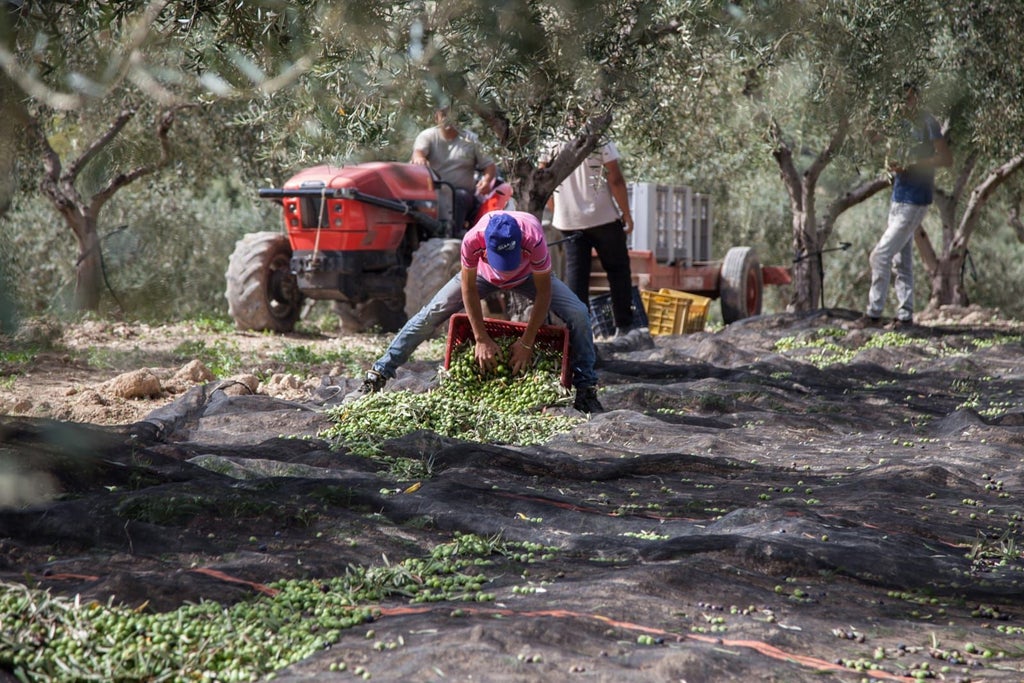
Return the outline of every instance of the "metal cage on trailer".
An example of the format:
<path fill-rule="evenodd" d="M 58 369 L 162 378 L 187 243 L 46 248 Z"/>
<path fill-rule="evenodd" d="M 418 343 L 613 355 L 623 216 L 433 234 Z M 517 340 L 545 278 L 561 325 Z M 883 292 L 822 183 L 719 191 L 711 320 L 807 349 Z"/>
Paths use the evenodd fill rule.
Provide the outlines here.
<path fill-rule="evenodd" d="M 634 221 L 634 230 L 629 237 L 630 261 L 634 285 L 642 292 L 681 292 L 719 300 L 723 321 L 728 323 L 762 313 L 763 286 L 790 284 L 792 275 L 788 267 L 762 265 L 755 249 L 748 246 L 735 246 L 728 249 L 723 259 L 714 261 L 711 256 L 714 227 L 714 216 L 711 196 L 694 191 L 688 186 L 636 182 L 628 184 L 630 206 Z M 595 253 L 593 262 L 590 289 L 592 296 L 608 292 L 607 278 Z"/>

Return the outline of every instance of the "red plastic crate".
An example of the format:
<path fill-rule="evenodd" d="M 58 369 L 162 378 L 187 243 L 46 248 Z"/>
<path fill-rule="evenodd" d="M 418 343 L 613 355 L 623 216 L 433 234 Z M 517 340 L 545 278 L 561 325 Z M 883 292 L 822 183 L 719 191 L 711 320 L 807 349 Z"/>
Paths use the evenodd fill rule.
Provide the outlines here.
<path fill-rule="evenodd" d="M 542 325 L 537 332 L 534 345 L 542 348 L 560 352 L 562 360 L 561 371 L 561 384 L 566 387 L 571 387 L 571 369 L 569 363 L 569 338 L 568 329 L 562 326 Z M 449 368 L 453 350 L 465 341 L 473 338 L 473 331 L 466 313 L 457 313 L 450 318 L 444 364 L 445 369 Z M 509 336 L 520 337 L 527 326 L 527 323 L 488 318 L 484 318 L 486 328 L 491 337 L 496 339 Z"/>

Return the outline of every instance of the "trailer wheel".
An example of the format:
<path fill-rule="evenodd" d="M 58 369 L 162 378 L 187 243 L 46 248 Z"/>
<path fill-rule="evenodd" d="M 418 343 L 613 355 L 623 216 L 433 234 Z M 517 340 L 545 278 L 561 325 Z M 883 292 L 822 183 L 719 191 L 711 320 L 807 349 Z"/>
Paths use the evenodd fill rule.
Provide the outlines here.
<path fill-rule="evenodd" d="M 375 298 L 356 304 L 345 301 L 333 301 L 333 310 L 339 317 L 343 331 L 349 333 L 362 333 L 376 329 L 382 332 L 397 332 L 405 322 L 406 318 L 401 300 L 396 299 Z"/>
<path fill-rule="evenodd" d="M 411 317 L 430 301 L 433 297 L 460 269 L 461 239 L 451 239 L 435 238 L 422 243 L 413 254 L 411 263 L 408 269 L 405 287 L 405 311 L 407 316 Z"/>
<path fill-rule="evenodd" d="M 735 247 L 728 250 L 722 266 L 720 290 L 722 317 L 726 324 L 761 313 L 762 309 L 763 280 L 759 260 L 755 251 L 749 247 Z"/>
<path fill-rule="evenodd" d="M 238 329 L 245 330 L 284 332 L 292 331 L 301 314 L 304 297 L 290 268 L 292 249 L 287 235 L 274 232 L 258 232 L 248 234 L 238 241 L 231 256 L 226 274 L 226 291 L 229 313 Z"/>

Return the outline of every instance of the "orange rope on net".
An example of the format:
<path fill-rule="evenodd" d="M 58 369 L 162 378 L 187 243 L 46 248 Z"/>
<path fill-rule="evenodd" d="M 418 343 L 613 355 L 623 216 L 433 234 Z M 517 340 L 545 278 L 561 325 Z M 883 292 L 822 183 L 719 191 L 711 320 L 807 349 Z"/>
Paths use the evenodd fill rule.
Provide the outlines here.
<path fill-rule="evenodd" d="M 491 609 L 475 608 L 463 608 L 463 612 L 482 616 L 525 617 L 544 617 L 592 620 L 630 631 L 669 638 L 679 641 L 690 640 L 725 647 L 746 648 L 773 659 L 791 662 L 820 671 L 851 672 L 850 668 L 812 656 L 793 654 L 761 641 L 751 640 L 735 640 L 697 634 L 680 634 L 636 623 L 617 620 L 600 615 L 583 613 L 565 610 L 550 610 L 518 611 L 507 609 Z M 379 615 L 384 616 L 397 616 L 421 614 L 437 610 L 437 607 L 404 607 L 379 608 Z M 878 670 L 857 671 L 861 675 L 882 680 L 906 681 L 906 677 Z"/>

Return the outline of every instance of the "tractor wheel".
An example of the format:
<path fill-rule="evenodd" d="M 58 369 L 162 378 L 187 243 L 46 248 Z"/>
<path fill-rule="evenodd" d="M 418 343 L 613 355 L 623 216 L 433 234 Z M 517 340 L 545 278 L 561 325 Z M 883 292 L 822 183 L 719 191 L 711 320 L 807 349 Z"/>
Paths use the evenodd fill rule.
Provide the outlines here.
<path fill-rule="evenodd" d="M 755 251 L 749 247 L 733 247 L 727 253 L 721 269 L 720 288 L 721 306 L 723 321 L 727 324 L 741 319 L 760 314 L 762 310 L 763 279 L 759 260 Z"/>
<path fill-rule="evenodd" d="M 392 300 L 378 298 L 355 304 L 344 301 L 333 301 L 333 310 L 340 317 L 341 329 L 345 332 L 355 334 L 371 331 L 390 332 L 397 332 L 405 322 L 406 318 L 401 302 L 396 299 Z"/>
<path fill-rule="evenodd" d="M 425 241 L 414 253 L 407 274 L 405 289 L 405 312 L 411 318 L 461 269 L 461 241 L 457 239 L 448 239 L 436 238 Z"/>
<path fill-rule="evenodd" d="M 290 268 L 292 250 L 287 235 L 274 232 L 258 232 L 248 234 L 238 241 L 231 256 L 226 274 L 226 295 L 230 315 L 234 319 L 237 329 L 244 330 L 287 332 L 292 331 L 302 311 L 304 297 Z"/>

